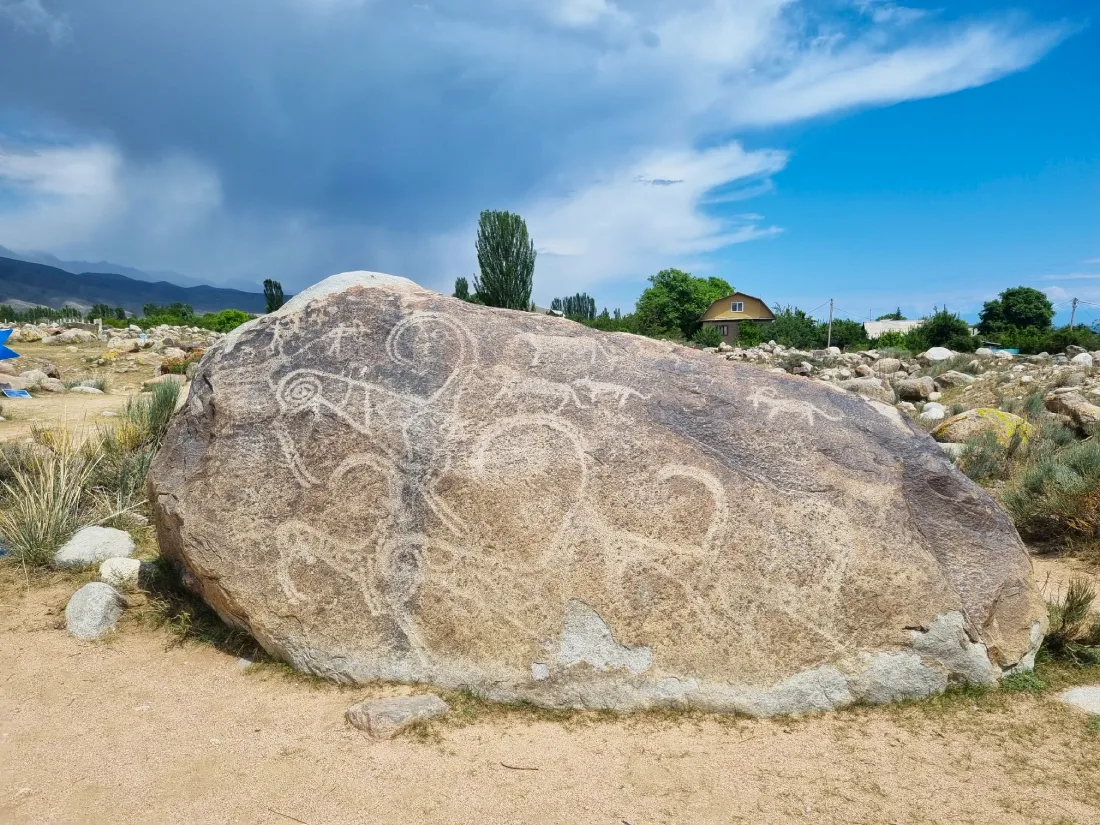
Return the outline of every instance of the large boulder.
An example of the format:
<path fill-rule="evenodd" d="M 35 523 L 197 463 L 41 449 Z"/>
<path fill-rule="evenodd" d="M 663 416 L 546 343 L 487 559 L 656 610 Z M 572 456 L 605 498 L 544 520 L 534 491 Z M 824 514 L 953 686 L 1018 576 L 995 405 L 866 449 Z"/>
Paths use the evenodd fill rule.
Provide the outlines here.
<path fill-rule="evenodd" d="M 1090 436 L 1100 433 L 1100 407 L 1088 401 L 1075 389 L 1071 387 L 1060 387 L 1049 393 L 1044 400 L 1045 407 L 1050 412 L 1068 417 L 1076 428 L 1083 433 Z"/>
<path fill-rule="evenodd" d="M 1026 441 L 1030 438 L 1032 431 L 1031 425 L 1019 416 L 993 408 L 976 408 L 951 417 L 935 428 L 931 435 L 937 440 L 943 442 L 962 443 L 992 431 L 1000 444 L 1008 445 L 1012 438 L 1018 434 L 1021 440 Z"/>
<path fill-rule="evenodd" d="M 949 349 L 942 347 L 932 347 L 918 357 L 923 361 L 928 362 L 939 362 L 949 360 L 955 357 L 955 353 Z"/>
<path fill-rule="evenodd" d="M 480 306 L 439 295 L 403 279 L 371 273 L 344 273 L 304 291 L 279 310 L 237 328 L 208 351 L 149 474 L 161 551 L 229 624 L 249 630 L 267 651 L 304 671 L 342 681 L 402 680 L 470 690 L 492 699 L 625 710 L 675 702 L 754 714 L 799 712 L 926 695 L 957 679 L 991 684 L 1006 670 L 1029 666 L 1042 635 L 1042 614 L 1026 552 L 1007 516 L 896 409 L 834 388 L 732 362 L 716 370 L 712 356 L 667 342 L 592 330 L 565 319 Z"/>
<path fill-rule="evenodd" d="M 866 398 L 889 404 L 893 403 L 895 399 L 895 394 L 893 390 L 884 380 L 877 378 L 860 378 L 838 381 L 838 387 Z"/>
<path fill-rule="evenodd" d="M 975 376 L 965 373 L 953 370 L 949 370 L 935 377 L 934 380 L 935 385 L 941 389 L 963 386 L 970 384 L 978 380 Z"/>

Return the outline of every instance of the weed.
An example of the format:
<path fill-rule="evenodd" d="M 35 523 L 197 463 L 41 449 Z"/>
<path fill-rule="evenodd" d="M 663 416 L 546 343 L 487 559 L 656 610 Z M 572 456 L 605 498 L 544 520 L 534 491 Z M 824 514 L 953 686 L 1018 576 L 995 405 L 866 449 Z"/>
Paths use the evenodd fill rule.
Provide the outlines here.
<path fill-rule="evenodd" d="M 1041 693 L 1048 689 L 1049 684 L 1032 671 L 1013 674 L 1005 677 L 1001 682 L 1002 689 L 1009 692 Z"/>
<path fill-rule="evenodd" d="M 97 389 L 104 392 L 108 391 L 109 383 L 109 378 L 102 376 L 94 376 L 80 379 L 68 380 L 64 382 L 65 386 L 69 389 L 76 387 L 87 387 Z"/>
<path fill-rule="evenodd" d="M 1088 579 L 1076 577 L 1069 582 L 1065 592 L 1061 597 L 1047 603 L 1049 627 L 1046 638 L 1047 646 L 1054 652 L 1061 651 L 1071 644 L 1082 640 L 1096 595 L 1095 589 Z"/>
<path fill-rule="evenodd" d="M 56 549 L 70 537 L 80 525 L 81 506 L 85 488 L 94 468 L 94 462 L 73 452 L 64 453 L 43 450 L 36 453 L 24 466 L 12 469 L 12 482 L 2 484 L 7 498 L 6 506 L 0 512 L 0 536 L 6 549 L 25 567 L 49 564 Z"/>
<path fill-rule="evenodd" d="M 1030 421 L 1040 418 L 1046 412 L 1045 407 L 1045 393 L 1038 391 L 1030 394 L 1024 399 L 1023 406 L 1023 416 Z"/>

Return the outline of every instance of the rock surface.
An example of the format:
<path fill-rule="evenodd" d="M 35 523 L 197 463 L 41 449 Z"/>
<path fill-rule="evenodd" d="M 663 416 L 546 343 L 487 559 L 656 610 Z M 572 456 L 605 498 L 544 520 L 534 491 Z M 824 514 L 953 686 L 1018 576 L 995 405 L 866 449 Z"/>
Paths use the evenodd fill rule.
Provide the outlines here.
<path fill-rule="evenodd" d="M 69 632 L 80 639 L 89 640 L 98 638 L 112 631 L 126 608 L 126 600 L 110 585 L 100 582 L 93 582 L 83 586 L 70 599 L 65 610 L 66 626 Z"/>
<path fill-rule="evenodd" d="M 225 620 L 252 633 L 267 651 L 302 670 L 342 681 L 393 679 L 468 688 L 488 698 L 564 706 L 630 709 L 672 702 L 756 714 L 799 712 L 927 694 L 957 677 L 989 681 L 1028 658 L 1041 638 L 1042 608 L 1031 583 L 1029 559 L 1007 516 L 894 407 L 818 383 L 728 362 L 715 371 L 715 355 L 625 334 L 600 333 L 564 319 L 486 308 L 431 293 L 402 278 L 346 272 L 299 294 L 281 309 L 237 329 L 208 351 L 151 470 L 149 486 L 162 551 Z"/>
<path fill-rule="evenodd" d="M 1100 686 L 1080 686 L 1065 691 L 1058 697 L 1065 703 L 1091 714 L 1100 715 Z"/>
<path fill-rule="evenodd" d="M 65 569 L 81 569 L 94 566 L 109 558 L 125 558 L 133 555 L 135 548 L 134 541 L 128 532 L 113 528 L 90 526 L 80 530 L 56 552 L 54 559 L 55 566 Z"/>
<path fill-rule="evenodd" d="M 1007 445 L 1014 435 L 1019 432 L 1022 439 L 1027 440 L 1031 434 L 1031 426 L 1019 416 L 992 408 L 978 408 L 964 412 L 946 420 L 932 431 L 932 435 L 937 441 L 960 443 L 979 436 L 985 432 L 993 432 L 1001 444 Z"/>
<path fill-rule="evenodd" d="M 99 577 L 101 581 L 115 587 L 136 588 L 140 586 L 143 576 L 147 576 L 153 567 L 149 564 L 132 558 L 108 558 L 99 565 Z"/>
<path fill-rule="evenodd" d="M 347 721 L 355 727 L 366 732 L 375 739 L 390 739 L 417 721 L 429 719 L 449 712 L 450 708 L 444 700 L 435 695 L 423 695 L 364 701 L 350 707 L 345 714 Z"/>

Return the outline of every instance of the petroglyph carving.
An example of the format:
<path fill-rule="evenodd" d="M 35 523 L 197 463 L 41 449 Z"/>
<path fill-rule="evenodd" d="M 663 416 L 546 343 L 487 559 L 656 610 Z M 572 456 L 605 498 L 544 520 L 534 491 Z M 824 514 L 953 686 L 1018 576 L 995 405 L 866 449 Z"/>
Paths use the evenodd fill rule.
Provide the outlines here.
<path fill-rule="evenodd" d="M 606 382 L 601 382 L 586 378 L 574 381 L 573 385 L 589 392 L 589 399 L 594 405 L 602 397 L 607 396 L 617 401 L 619 407 L 623 407 L 632 396 L 644 401 L 649 399 L 632 388 L 623 385 Z"/>
<path fill-rule="evenodd" d="M 832 422 L 838 422 L 844 419 L 842 414 L 831 415 L 809 402 L 798 399 L 786 399 L 779 396 L 776 389 L 769 387 L 758 387 L 749 397 L 755 410 L 763 405 L 768 409 L 767 420 L 772 420 L 780 413 L 805 416 L 808 424 L 815 426 L 815 415 Z"/>

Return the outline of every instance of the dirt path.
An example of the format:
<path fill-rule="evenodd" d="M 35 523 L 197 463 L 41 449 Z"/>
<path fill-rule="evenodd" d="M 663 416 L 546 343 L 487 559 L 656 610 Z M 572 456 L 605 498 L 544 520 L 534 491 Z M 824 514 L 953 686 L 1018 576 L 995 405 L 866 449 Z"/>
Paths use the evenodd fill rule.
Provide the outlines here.
<path fill-rule="evenodd" d="M 426 737 L 373 742 L 343 722 L 343 712 L 354 700 L 388 691 L 312 685 L 267 666 L 242 672 L 234 656 L 197 644 L 169 648 L 167 634 L 128 623 L 107 643 L 81 644 L 57 627 L 61 610 L 73 583 L 25 592 L 8 587 L 0 602 L 0 822 L 9 823 L 477 823 L 791 823 L 1100 823 L 1100 733 L 1090 731 L 1087 719 L 1045 695 L 1005 694 L 973 700 L 960 697 L 903 709 L 862 709 L 797 720 L 770 721 L 667 715 L 618 720 L 590 716 L 552 722 L 531 711 L 483 711 L 462 723 L 449 722 L 430 728 Z"/>

